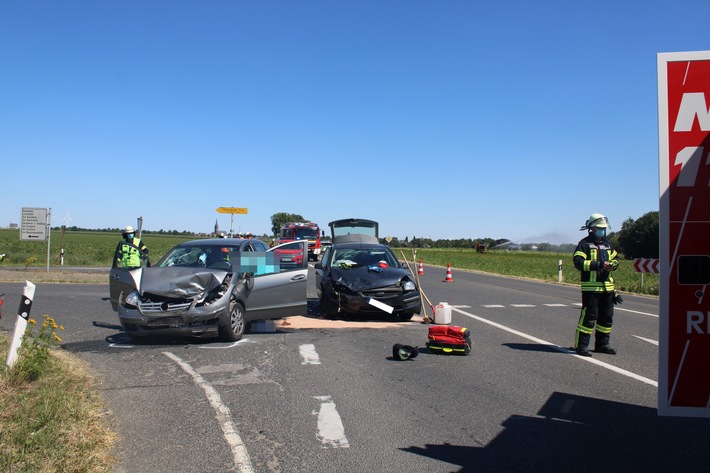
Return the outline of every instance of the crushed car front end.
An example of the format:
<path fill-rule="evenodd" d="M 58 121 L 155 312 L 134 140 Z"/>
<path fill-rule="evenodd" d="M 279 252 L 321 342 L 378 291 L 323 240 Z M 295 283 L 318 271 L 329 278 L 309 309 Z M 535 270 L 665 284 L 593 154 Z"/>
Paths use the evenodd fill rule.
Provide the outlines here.
<path fill-rule="evenodd" d="M 119 321 L 128 334 L 138 336 L 165 336 L 214 337 L 218 336 L 220 318 L 227 314 L 230 297 L 233 291 L 232 275 L 226 271 L 204 271 L 196 272 L 187 268 L 144 268 L 140 288 L 120 295 L 118 313 Z"/>
<path fill-rule="evenodd" d="M 343 313 L 347 315 L 363 315 L 382 314 L 383 310 L 380 303 L 392 308 L 392 314 L 403 319 L 407 319 L 421 311 L 421 303 L 420 292 L 414 281 L 402 270 L 391 269 L 375 275 L 366 268 L 345 271 L 334 268 L 330 271 L 330 277 L 323 281 L 321 290 L 323 296 L 329 303 L 328 310 L 334 314 Z"/>

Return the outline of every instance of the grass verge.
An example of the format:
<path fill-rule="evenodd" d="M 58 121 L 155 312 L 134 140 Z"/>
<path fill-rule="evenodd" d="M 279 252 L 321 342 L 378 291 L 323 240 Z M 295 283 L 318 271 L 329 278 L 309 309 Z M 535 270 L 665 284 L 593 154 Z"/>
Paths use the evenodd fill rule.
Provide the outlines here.
<path fill-rule="evenodd" d="M 21 355 L 20 361 L 9 370 L 4 366 L 0 373 L 0 472 L 109 472 L 116 460 L 111 453 L 117 438 L 110 428 L 111 418 L 98 389 L 98 382 L 91 376 L 88 364 L 68 353 L 52 349 L 41 363 L 40 370 L 36 365 L 37 358 L 29 361 L 32 366 L 29 370 Z M 0 334 L 0 354 L 8 354 L 10 339 L 6 334 Z"/>

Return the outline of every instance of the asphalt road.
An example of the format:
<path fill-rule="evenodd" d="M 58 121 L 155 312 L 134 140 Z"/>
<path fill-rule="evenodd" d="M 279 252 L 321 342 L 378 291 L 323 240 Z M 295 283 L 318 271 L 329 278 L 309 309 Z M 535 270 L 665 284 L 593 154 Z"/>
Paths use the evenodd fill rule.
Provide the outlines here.
<path fill-rule="evenodd" d="M 425 348 L 428 325 L 412 322 L 372 329 L 324 327 L 308 329 L 281 328 L 275 333 L 249 333 L 238 344 L 160 339 L 136 345 L 123 335 L 108 301 L 108 285 L 38 284 L 31 315 L 50 314 L 65 326 L 63 348 L 87 360 L 102 381 L 101 389 L 114 415 L 120 440 L 116 473 L 168 471 L 183 472 L 226 471 L 321 472 L 343 471 L 416 472 L 584 471 L 709 471 L 710 419 L 657 417 L 658 307 L 656 299 L 630 296 L 617 308 L 612 343 L 620 353 L 585 359 L 569 353 L 579 312 L 579 290 L 575 287 L 547 284 L 453 270 L 453 283 L 444 283 L 445 268 L 426 268 L 421 284 L 432 303 L 447 302 L 454 306 L 452 323 L 472 329 L 474 345 L 470 356 L 429 355 Z M 7 293 L 0 328 L 11 331 L 23 284 L 0 283 L 0 293 Z M 404 362 L 392 360 L 391 349 L 394 342 L 421 346 L 418 358 Z M 309 305 L 314 312 L 318 305 L 313 299 Z M 308 298 L 316 297 L 311 286 Z"/>

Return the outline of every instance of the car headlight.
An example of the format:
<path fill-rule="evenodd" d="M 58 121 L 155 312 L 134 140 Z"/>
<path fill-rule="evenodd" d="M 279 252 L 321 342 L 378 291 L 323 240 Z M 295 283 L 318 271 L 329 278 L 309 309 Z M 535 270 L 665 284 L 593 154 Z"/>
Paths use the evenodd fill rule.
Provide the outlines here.
<path fill-rule="evenodd" d="M 132 291 L 124 300 L 124 305 L 126 306 L 137 307 L 141 300 L 139 293 L 136 291 Z"/>
<path fill-rule="evenodd" d="M 416 289 L 416 285 L 412 281 L 408 280 L 404 282 L 403 286 L 403 290 L 406 291 L 412 291 Z"/>

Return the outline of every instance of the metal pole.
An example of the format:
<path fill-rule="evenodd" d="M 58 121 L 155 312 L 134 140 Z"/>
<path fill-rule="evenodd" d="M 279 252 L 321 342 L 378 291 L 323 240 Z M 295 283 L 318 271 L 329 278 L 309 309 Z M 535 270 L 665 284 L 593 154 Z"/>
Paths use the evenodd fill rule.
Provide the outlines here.
<path fill-rule="evenodd" d="M 50 262 L 50 258 L 51 236 L 51 206 L 48 211 L 46 225 L 48 238 L 47 239 L 47 272 L 49 272 Z"/>

